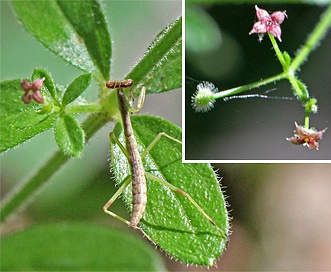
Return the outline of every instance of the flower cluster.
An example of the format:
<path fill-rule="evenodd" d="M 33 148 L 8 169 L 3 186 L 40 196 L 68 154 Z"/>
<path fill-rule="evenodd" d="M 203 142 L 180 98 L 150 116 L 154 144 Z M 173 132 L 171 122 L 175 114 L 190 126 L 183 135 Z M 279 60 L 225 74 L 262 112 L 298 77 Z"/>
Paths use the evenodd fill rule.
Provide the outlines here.
<path fill-rule="evenodd" d="M 313 128 L 309 129 L 299 126 L 295 121 L 296 130 L 295 128 L 294 134 L 295 132 L 294 137 L 288 138 L 286 139 L 289 141 L 293 143 L 293 144 L 306 146 L 310 149 L 314 149 L 318 150 L 319 146 L 318 140 L 319 142 L 327 129 L 326 127 L 324 130 L 317 131 L 317 130 Z"/>
<path fill-rule="evenodd" d="M 218 88 L 216 88 L 213 84 L 209 82 L 205 81 L 197 85 L 197 89 L 196 93 L 192 96 L 191 101 L 192 99 L 192 104 L 191 104 L 193 108 L 196 112 L 206 112 L 213 108 L 215 101 L 214 97 L 214 93 L 218 92 Z"/>
<path fill-rule="evenodd" d="M 40 90 L 43 85 L 45 78 L 41 78 L 43 79 L 38 79 L 34 80 L 31 84 L 28 80 L 22 80 L 21 83 L 21 87 L 24 92 L 21 99 L 25 104 L 29 104 L 30 103 L 32 99 L 38 103 L 40 104 L 44 104 L 45 102 L 42 95 L 39 90 Z"/>
<path fill-rule="evenodd" d="M 266 10 L 258 8 L 257 4 L 256 6 L 255 4 L 256 14 L 258 21 L 253 26 L 252 30 L 248 33 L 250 34 L 257 33 L 259 36 L 259 40 L 261 41 L 263 37 L 264 34 L 268 32 L 278 39 L 280 42 L 281 40 L 281 30 L 280 25 L 284 20 L 286 16 L 287 18 L 286 11 L 279 11 L 273 12 L 270 16 L 269 14 Z"/>

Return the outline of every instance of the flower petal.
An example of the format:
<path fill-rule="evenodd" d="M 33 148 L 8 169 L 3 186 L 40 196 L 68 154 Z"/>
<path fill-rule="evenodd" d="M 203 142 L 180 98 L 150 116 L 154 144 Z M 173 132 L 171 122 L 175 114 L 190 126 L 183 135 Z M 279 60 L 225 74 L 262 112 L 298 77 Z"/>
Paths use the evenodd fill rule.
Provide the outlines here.
<path fill-rule="evenodd" d="M 281 29 L 279 25 L 272 24 L 274 25 L 270 26 L 268 32 L 278 39 L 281 43 L 282 40 L 281 39 L 281 32 L 282 34 Z"/>
<path fill-rule="evenodd" d="M 31 102 L 32 98 L 31 93 L 30 95 L 28 91 L 24 93 L 21 98 L 24 103 L 25 104 L 29 104 Z"/>
<path fill-rule="evenodd" d="M 279 24 L 281 24 L 284 20 L 286 16 L 287 18 L 286 11 L 275 11 L 277 12 L 273 12 L 270 17 L 271 17 L 271 19 L 274 23 Z"/>
<path fill-rule="evenodd" d="M 43 104 L 45 103 L 42 95 L 39 91 L 35 91 L 32 95 L 32 98 L 38 103 Z"/>
<path fill-rule="evenodd" d="M 251 34 L 255 33 L 259 34 L 263 34 L 267 32 L 267 29 L 266 24 L 264 24 L 260 22 L 256 22 L 253 26 L 252 30 L 248 33 Z"/>
<path fill-rule="evenodd" d="M 256 14 L 257 18 L 260 20 L 267 18 L 270 18 L 270 16 L 268 12 L 266 10 L 258 8 L 257 4 L 256 6 L 255 4 Z"/>

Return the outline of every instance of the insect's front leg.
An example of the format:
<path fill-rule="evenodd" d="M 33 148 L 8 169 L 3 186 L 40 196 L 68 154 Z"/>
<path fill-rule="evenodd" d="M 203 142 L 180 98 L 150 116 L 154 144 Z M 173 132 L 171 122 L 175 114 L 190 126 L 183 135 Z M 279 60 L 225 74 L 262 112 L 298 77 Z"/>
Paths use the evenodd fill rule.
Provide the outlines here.
<path fill-rule="evenodd" d="M 139 112 L 142 108 L 144 104 L 145 99 L 146 89 L 145 87 L 142 87 L 141 91 L 139 95 L 136 108 L 135 109 L 133 105 L 134 103 L 134 97 L 133 93 L 131 93 L 130 102 L 130 111 L 134 113 L 139 113 Z"/>
<path fill-rule="evenodd" d="M 132 177 L 131 176 L 127 176 L 124 180 L 122 185 L 121 186 L 115 193 L 107 202 L 103 207 L 104 212 L 109 215 L 113 217 L 130 226 L 130 222 L 127 220 L 108 210 L 109 208 L 115 201 L 123 192 L 127 186 L 131 183 L 132 179 Z M 114 134 L 112 131 L 109 135 L 110 139 L 110 144 L 111 162 L 115 161 L 114 160 L 113 143 L 114 141 L 120 148 L 124 154 L 128 157 L 128 155 L 127 151 Z"/>

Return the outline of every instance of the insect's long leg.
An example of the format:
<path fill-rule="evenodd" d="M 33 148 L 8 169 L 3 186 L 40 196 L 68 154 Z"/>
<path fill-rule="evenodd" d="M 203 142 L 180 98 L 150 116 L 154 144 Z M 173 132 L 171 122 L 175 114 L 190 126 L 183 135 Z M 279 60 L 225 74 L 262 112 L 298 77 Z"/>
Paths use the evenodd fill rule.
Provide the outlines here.
<path fill-rule="evenodd" d="M 115 213 L 108 210 L 109 208 L 115 201 L 123 192 L 127 186 L 131 183 L 132 179 L 132 176 L 127 176 L 124 180 L 123 184 L 121 186 L 116 192 L 107 202 L 103 207 L 104 212 L 109 215 L 119 220 L 129 226 L 131 226 L 130 222 Z M 138 226 L 134 228 L 137 229 L 141 231 L 147 239 L 154 243 L 152 239 L 139 227 Z"/>
<path fill-rule="evenodd" d="M 226 234 L 224 232 L 211 218 L 199 205 L 189 194 L 179 188 L 160 178 L 150 173 L 146 172 L 145 173 L 146 177 L 147 177 L 156 181 L 174 191 L 188 199 L 201 214 L 213 225 L 220 231 L 225 238 L 227 238 Z"/>
<path fill-rule="evenodd" d="M 125 189 L 130 183 L 132 179 L 132 177 L 131 176 L 127 176 L 124 180 L 123 184 L 121 186 L 115 193 L 107 202 L 103 207 L 104 212 L 109 215 L 113 217 L 130 226 L 130 222 L 114 213 L 108 210 L 108 209 L 122 193 Z"/>
<path fill-rule="evenodd" d="M 125 178 L 122 185 L 121 186 L 116 192 L 108 201 L 104 206 L 103 209 L 105 213 L 115 218 L 128 225 L 128 226 L 132 226 L 132 223 L 127 220 L 108 210 L 109 208 L 114 202 L 123 192 L 127 186 L 131 183 L 132 179 L 131 175 Z M 123 153 L 127 158 L 129 158 L 129 154 L 128 152 L 118 139 L 112 131 L 110 134 L 109 132 L 111 151 L 111 159 L 113 162 L 114 158 L 113 149 L 113 145 L 112 141 L 114 141 L 119 147 Z M 135 229 L 139 229 L 151 242 L 153 242 L 149 236 L 139 227 L 137 226 L 133 226 Z"/>
<path fill-rule="evenodd" d="M 212 224 L 220 231 L 225 238 L 227 237 L 223 230 L 219 227 L 217 225 L 211 218 L 199 205 L 190 195 L 181 189 L 158 177 L 150 173 L 146 172 L 145 171 L 145 175 L 150 178 L 169 188 L 170 189 L 187 198 L 202 215 Z M 160 132 L 154 139 L 144 151 L 141 155 L 143 159 L 146 155 L 155 145 L 161 138 L 162 136 L 180 144 L 182 144 L 183 143 L 179 140 L 169 135 L 164 132 Z"/>
<path fill-rule="evenodd" d="M 115 133 L 111 132 L 110 131 L 109 136 L 111 139 L 112 140 L 116 143 L 127 158 L 129 158 L 129 154 L 126 148 L 125 148 L 114 134 Z M 112 141 L 111 144 L 112 146 Z M 111 149 L 113 150 L 112 147 Z M 112 160 L 113 162 L 113 157 Z"/>
<path fill-rule="evenodd" d="M 122 194 L 126 187 L 130 184 L 132 180 L 132 176 L 127 176 L 124 180 L 123 184 L 121 186 L 111 198 L 104 206 L 103 209 L 105 213 L 115 218 L 128 225 L 128 226 L 132 226 L 131 222 L 127 220 L 108 210 L 109 208 L 116 199 Z M 114 141 L 119 147 L 125 156 L 129 159 L 129 154 L 128 152 L 118 139 L 112 131 L 111 133 L 109 133 L 111 149 L 111 159 L 113 162 L 114 158 L 113 149 L 113 145 L 112 141 Z M 134 228 L 139 230 L 143 233 L 145 237 L 153 243 L 154 243 L 152 239 L 139 227 L 137 226 L 133 226 Z"/>
<path fill-rule="evenodd" d="M 155 145 L 160 139 L 163 136 L 180 144 L 182 144 L 183 143 L 179 140 L 169 135 L 164 132 L 160 132 L 162 133 L 159 133 L 149 145 L 144 151 L 144 152 L 141 153 L 141 157 L 144 158 L 146 155 Z"/>

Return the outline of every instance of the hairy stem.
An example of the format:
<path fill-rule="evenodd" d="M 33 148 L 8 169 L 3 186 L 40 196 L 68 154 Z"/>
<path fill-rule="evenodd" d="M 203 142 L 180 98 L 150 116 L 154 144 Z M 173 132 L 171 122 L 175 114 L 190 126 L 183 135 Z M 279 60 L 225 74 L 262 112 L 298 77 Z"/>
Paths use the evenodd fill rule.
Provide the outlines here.
<path fill-rule="evenodd" d="M 283 55 L 280 50 L 278 46 L 277 42 L 272 34 L 268 33 L 268 35 L 275 51 L 276 52 L 276 56 L 277 56 L 284 70 L 286 69 L 286 65 Z"/>
<path fill-rule="evenodd" d="M 327 32 L 331 25 L 331 3 L 328 8 L 315 28 L 309 37 L 307 41 L 303 47 L 302 47 L 297 55 L 293 61 L 291 65 L 291 70 L 295 71 L 300 67 L 312 50 L 316 48 L 316 47 L 321 41 Z"/>
<path fill-rule="evenodd" d="M 77 105 L 67 106 L 65 110 L 66 113 L 72 114 L 89 113 L 96 113 L 100 112 L 102 108 L 100 104 L 84 104 L 82 105 Z"/>
<path fill-rule="evenodd" d="M 213 98 L 216 99 L 222 98 L 240 93 L 255 88 L 266 85 L 272 82 L 278 81 L 286 77 L 286 74 L 284 73 L 280 73 L 280 74 L 261 80 L 245 85 L 238 87 L 233 88 L 219 92 L 215 94 L 214 94 Z"/>

